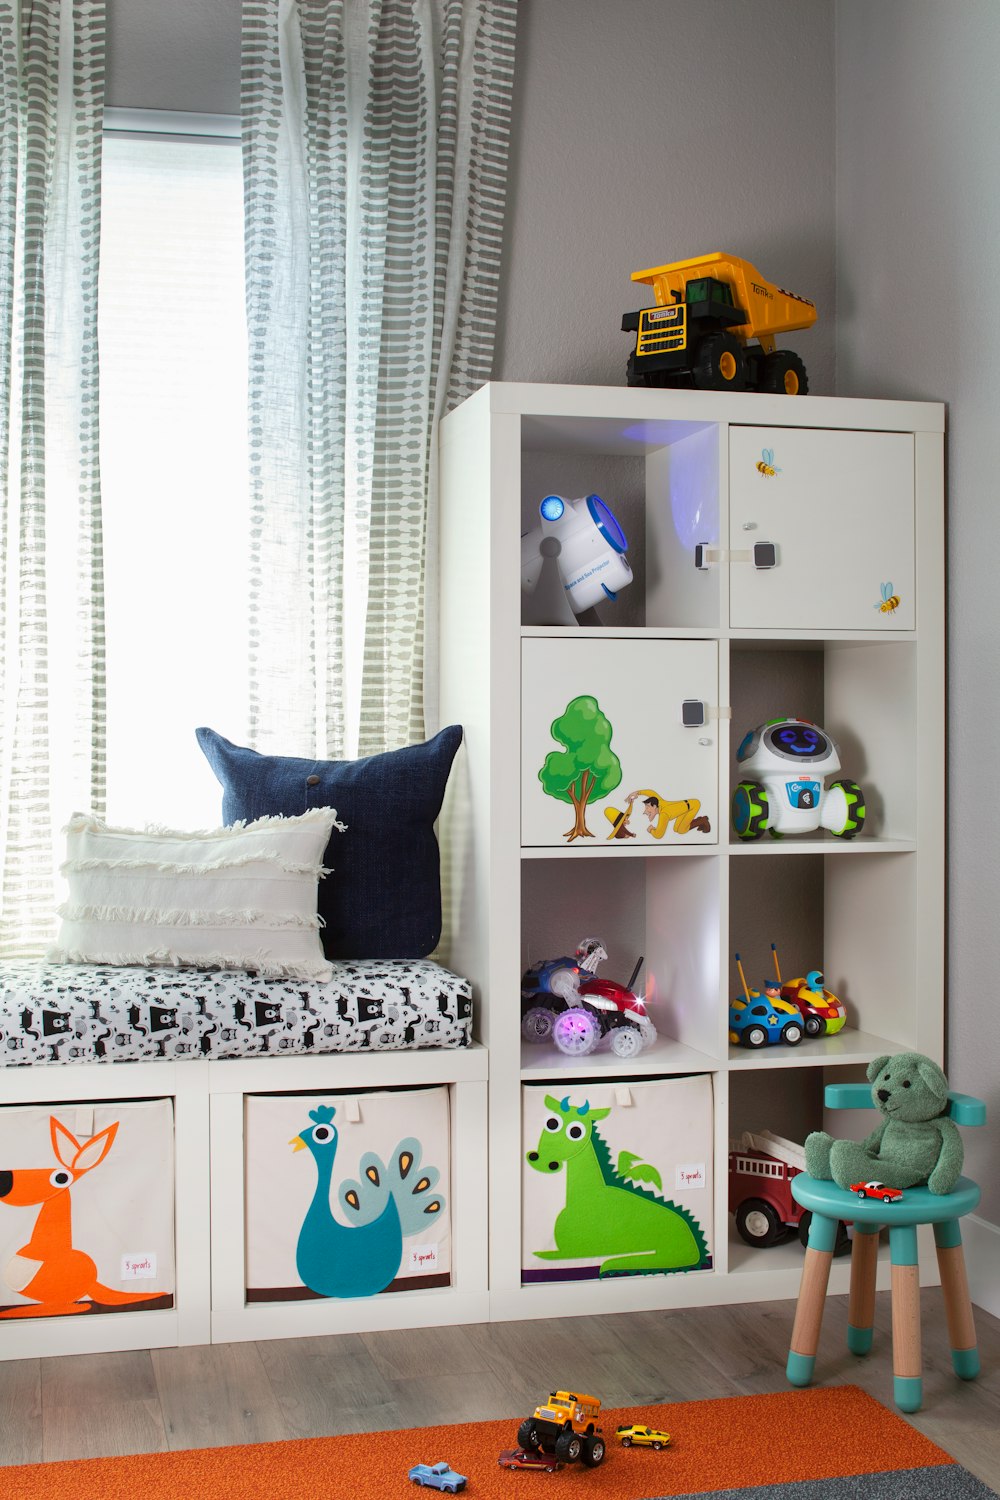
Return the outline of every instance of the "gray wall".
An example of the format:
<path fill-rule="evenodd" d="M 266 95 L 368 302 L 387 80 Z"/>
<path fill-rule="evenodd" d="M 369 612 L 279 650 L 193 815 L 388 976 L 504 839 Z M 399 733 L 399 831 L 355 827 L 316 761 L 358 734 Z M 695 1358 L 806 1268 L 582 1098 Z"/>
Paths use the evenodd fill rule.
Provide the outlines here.
<path fill-rule="evenodd" d="M 107 0 L 107 104 L 119 108 L 138 108 L 235 115 L 239 113 L 241 0 Z"/>
<path fill-rule="evenodd" d="M 652 303 L 650 288 L 632 286 L 630 272 L 705 252 L 725 249 L 747 257 L 765 277 L 815 301 L 821 313 L 814 330 L 788 338 L 807 363 L 813 392 L 832 394 L 835 290 L 833 9 L 828 0 L 617 0 L 520 0 L 511 182 L 495 376 L 499 379 L 622 384 L 630 343 L 620 329 L 621 313 Z"/>
<path fill-rule="evenodd" d="M 1000 135 L 996 107 L 1000 30 L 1000 7 L 992 0 L 837 0 L 837 389 L 844 395 L 946 400 L 948 407 L 948 867 L 948 1071 L 953 1087 L 987 1098 L 992 1122 L 983 1130 L 965 1132 L 968 1171 L 984 1185 L 982 1216 L 1000 1223 L 1000 1033 L 993 987 L 1000 969 L 1000 799 L 994 787 L 992 751 L 1000 742 L 998 679 L 1000 517 L 995 434 L 1000 406 L 1000 374 L 992 300 L 996 291 L 995 262 L 1000 235 Z"/>

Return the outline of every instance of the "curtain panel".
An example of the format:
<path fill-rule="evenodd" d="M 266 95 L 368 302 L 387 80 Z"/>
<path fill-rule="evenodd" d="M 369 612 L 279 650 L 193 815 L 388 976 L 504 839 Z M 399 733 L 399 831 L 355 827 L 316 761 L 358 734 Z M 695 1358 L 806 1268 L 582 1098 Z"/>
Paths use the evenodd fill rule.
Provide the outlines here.
<path fill-rule="evenodd" d="M 105 665 L 99 451 L 97 324 L 101 139 L 104 99 L 104 0 L 0 0 L 0 714 L 0 954 L 38 954 L 52 937 L 55 913 L 53 853 L 59 830 L 76 806 L 103 811 L 105 791 Z"/>
<path fill-rule="evenodd" d="M 506 185 L 517 0 L 244 0 L 242 94 L 249 361 L 251 496 L 251 737 L 256 748 L 317 757 L 369 754 L 422 739 L 435 679 L 436 436 L 441 415 L 491 377 Z"/>

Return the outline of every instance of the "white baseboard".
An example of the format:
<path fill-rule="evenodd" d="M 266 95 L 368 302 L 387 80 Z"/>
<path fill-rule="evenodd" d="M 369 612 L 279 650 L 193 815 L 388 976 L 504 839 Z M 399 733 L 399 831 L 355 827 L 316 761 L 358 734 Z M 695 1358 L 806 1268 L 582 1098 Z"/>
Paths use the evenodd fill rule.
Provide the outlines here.
<path fill-rule="evenodd" d="M 960 1221 L 972 1302 L 997 1317 L 1000 1317 L 1000 1226 L 974 1215 L 967 1215 Z"/>

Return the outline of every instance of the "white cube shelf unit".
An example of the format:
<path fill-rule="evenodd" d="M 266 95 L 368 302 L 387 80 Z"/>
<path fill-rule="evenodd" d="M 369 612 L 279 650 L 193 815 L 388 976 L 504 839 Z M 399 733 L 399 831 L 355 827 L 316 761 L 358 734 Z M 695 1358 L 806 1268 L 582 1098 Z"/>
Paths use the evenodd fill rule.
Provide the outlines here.
<path fill-rule="evenodd" d="M 752 1250 L 737 1237 L 726 1206 L 729 1140 L 749 1128 L 798 1137 L 823 1124 L 823 1080 L 854 1075 L 879 1053 L 913 1049 L 942 1058 L 944 805 L 943 407 L 935 404 L 702 392 L 492 383 L 441 423 L 441 718 L 465 725 L 465 749 L 443 827 L 451 964 L 476 984 L 478 1035 L 490 1050 L 490 1314 L 500 1319 L 794 1297 L 802 1264 L 797 1243 Z M 555 1099 L 586 1100 L 586 1082 L 618 1083 L 695 1074 L 712 1080 L 712 1265 L 685 1273 L 544 1282 L 525 1276 L 522 1251 L 522 1173 L 533 1142 L 522 1140 L 522 1087 L 547 1082 Z M 730 830 L 737 747 L 749 728 L 784 714 L 818 721 L 840 745 L 843 772 L 864 789 L 868 816 L 860 836 L 847 842 L 824 832 L 744 843 Z M 626 1061 L 601 1045 L 583 1057 L 520 1038 L 520 979 L 528 964 L 569 952 L 584 935 L 600 936 L 609 954 L 601 975 L 625 981 L 639 955 L 657 1041 Z M 521 591 L 520 535 L 537 524 L 539 502 L 551 492 L 569 499 L 597 492 L 622 522 L 635 581 L 600 607 L 601 624 L 532 624 Z M 786 977 L 818 967 L 847 1006 L 848 1024 L 840 1034 L 751 1052 L 728 1041 L 728 1005 L 739 989 L 732 954 L 741 952 L 752 984 L 769 974 L 773 942 Z M 580 828 L 576 808 L 547 795 L 540 773 L 557 743 L 550 728 L 578 696 L 591 694 L 610 724 L 621 777 L 596 782 Z M 632 839 L 610 837 L 629 790 L 697 804 L 701 824 L 631 815 Z M 682 700 L 705 702 L 705 724 L 682 728 Z M 835 1262 L 831 1290 L 846 1291 L 847 1263 Z"/>

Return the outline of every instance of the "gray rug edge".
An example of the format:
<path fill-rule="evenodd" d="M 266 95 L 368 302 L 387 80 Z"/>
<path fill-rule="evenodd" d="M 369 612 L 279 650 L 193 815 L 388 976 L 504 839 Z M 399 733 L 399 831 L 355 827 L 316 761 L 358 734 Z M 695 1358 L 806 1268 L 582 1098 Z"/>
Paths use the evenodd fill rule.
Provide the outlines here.
<path fill-rule="evenodd" d="M 957 1463 L 903 1470 L 854 1475 L 719 1491 L 691 1493 L 666 1497 L 650 1497 L 650 1500 L 704 1500 L 707 1493 L 719 1500 L 1000 1500 L 995 1491 Z"/>

